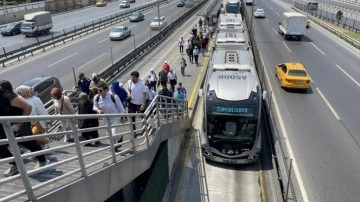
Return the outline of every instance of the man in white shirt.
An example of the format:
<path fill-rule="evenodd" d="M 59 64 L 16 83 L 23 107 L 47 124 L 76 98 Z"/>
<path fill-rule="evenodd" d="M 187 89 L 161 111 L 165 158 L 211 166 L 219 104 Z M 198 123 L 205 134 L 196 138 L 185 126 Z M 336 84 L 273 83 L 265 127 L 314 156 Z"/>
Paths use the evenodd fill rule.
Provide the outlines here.
<path fill-rule="evenodd" d="M 151 87 L 153 87 L 156 92 L 156 86 L 158 78 L 157 79 L 157 74 L 155 73 L 153 67 L 150 71 L 148 78 L 149 78 L 150 86 Z"/>
<path fill-rule="evenodd" d="M 183 52 L 183 49 L 185 42 L 182 36 L 179 41 L 180 54 L 184 53 Z"/>
<path fill-rule="evenodd" d="M 149 104 L 148 95 L 148 88 L 144 83 L 143 81 L 139 79 L 140 74 L 136 71 L 134 71 L 129 75 L 131 75 L 131 79 L 129 80 L 127 84 L 128 96 L 130 99 L 128 105 L 128 113 L 143 113 L 146 109 L 148 102 Z M 133 116 L 131 121 L 135 122 L 135 117 Z M 133 124 L 133 129 L 136 130 L 135 124 Z"/>
<path fill-rule="evenodd" d="M 97 112 L 99 114 L 124 114 L 125 110 L 122 103 L 120 99 L 116 94 L 111 94 L 113 93 L 109 92 L 109 87 L 105 84 L 100 84 L 98 87 L 98 95 L 94 96 L 93 105 L 93 110 Z M 115 125 L 125 122 L 125 118 L 115 117 L 114 117 L 110 119 L 111 125 Z M 120 128 L 118 125 L 117 127 L 113 127 L 111 128 L 112 134 L 113 136 L 119 134 L 120 132 Z M 115 139 L 114 137 L 115 145 L 116 143 L 120 143 L 123 141 L 123 137 L 116 137 Z M 122 146 L 116 146 L 115 149 L 116 153 L 117 152 L 121 151 L 118 149 Z"/>
<path fill-rule="evenodd" d="M 177 84 L 177 76 L 174 70 L 172 69 L 171 69 L 167 76 L 168 76 L 169 81 L 171 86 L 171 90 L 173 93 L 175 89 L 175 85 Z"/>

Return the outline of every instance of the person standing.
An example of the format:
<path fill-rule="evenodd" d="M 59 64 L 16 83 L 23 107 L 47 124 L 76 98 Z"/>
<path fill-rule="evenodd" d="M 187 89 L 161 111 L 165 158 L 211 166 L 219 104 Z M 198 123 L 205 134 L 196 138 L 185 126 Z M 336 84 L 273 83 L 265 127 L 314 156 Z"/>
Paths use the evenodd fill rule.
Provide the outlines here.
<path fill-rule="evenodd" d="M 175 85 L 177 84 L 177 76 L 174 70 L 172 69 L 171 69 L 167 76 L 168 77 L 171 88 L 171 90 L 173 93 L 175 89 Z"/>
<path fill-rule="evenodd" d="M 161 104 L 161 107 L 160 112 L 163 113 L 165 118 L 167 118 L 168 117 L 166 108 L 169 107 L 170 110 L 172 107 L 171 102 L 172 104 L 172 99 L 169 99 L 173 97 L 173 92 L 169 90 L 168 90 L 167 86 L 163 86 L 163 88 L 162 89 L 158 91 L 158 95 L 160 95 L 160 96 L 158 99 Z M 160 97 L 163 96 L 170 97 L 168 98 Z"/>
<path fill-rule="evenodd" d="M 97 94 L 97 90 L 98 86 L 99 86 L 103 84 L 107 85 L 104 79 L 100 78 L 100 77 L 97 73 L 93 73 L 92 75 L 92 79 L 90 83 L 90 87 L 89 85 L 90 90 L 94 92 L 96 94 Z"/>
<path fill-rule="evenodd" d="M 168 79 L 167 74 L 168 74 L 163 68 L 159 73 L 159 78 L 157 86 L 166 86 L 167 84 Z"/>
<path fill-rule="evenodd" d="M 193 54 L 193 49 L 194 51 L 192 43 L 190 41 L 189 45 L 188 52 L 187 51 L 189 58 L 189 60 L 192 64 L 194 59 Z"/>
<path fill-rule="evenodd" d="M 196 47 L 195 45 L 195 50 L 194 48 L 193 53 L 196 65 L 198 65 L 198 60 L 199 52 L 200 52 L 197 45 Z"/>
<path fill-rule="evenodd" d="M 142 113 L 145 111 L 149 101 L 148 100 L 148 87 L 146 87 L 143 81 L 139 79 L 140 74 L 136 71 L 134 71 L 130 73 L 131 79 L 127 82 L 128 92 L 128 96 L 130 99 L 128 105 L 129 103 L 128 109 L 128 113 Z M 134 123 L 135 122 L 135 116 L 132 117 L 132 122 Z M 133 125 L 133 129 L 136 130 L 135 124 L 134 124 Z"/>
<path fill-rule="evenodd" d="M 62 92 L 57 88 L 53 88 L 51 91 L 51 97 L 53 98 L 53 102 L 55 110 L 55 114 L 60 115 L 64 115 L 75 114 L 75 111 L 70 101 L 70 98 L 67 96 L 62 94 Z M 60 120 L 63 132 L 64 131 L 72 130 L 71 129 L 71 121 L 62 119 L 63 120 Z M 74 141 L 70 134 L 66 134 L 64 137 L 64 142 L 72 142 Z"/>
<path fill-rule="evenodd" d="M 23 85 L 20 86 L 16 88 L 17 94 L 24 98 L 27 102 L 29 104 L 33 107 L 32 108 L 30 115 L 49 115 L 48 111 L 45 108 L 43 103 L 40 98 L 34 95 L 36 94 L 31 87 Z M 31 123 L 32 125 L 31 130 L 32 128 L 32 133 L 33 135 L 42 134 L 46 132 L 49 129 L 48 124 L 50 127 L 50 122 L 42 121 L 36 121 Z M 48 138 L 40 138 L 36 140 L 38 144 L 40 144 L 44 149 L 46 146 L 49 142 Z"/>
<path fill-rule="evenodd" d="M 150 88 L 151 86 L 156 92 L 156 86 L 158 79 L 158 78 L 155 72 L 154 71 L 153 67 L 151 70 L 150 68 L 150 72 L 148 76 L 150 84 Z"/>
<path fill-rule="evenodd" d="M 83 92 L 79 94 L 78 107 L 78 114 L 97 114 L 97 112 L 93 110 L 93 103 L 94 93 L 91 91 L 89 95 Z M 99 126 L 99 122 L 98 118 L 91 118 L 87 119 L 80 119 L 78 123 L 79 128 L 81 129 L 88 128 L 97 127 Z M 95 139 L 99 137 L 98 130 L 93 130 L 95 131 L 81 132 L 82 137 L 86 140 Z M 101 141 L 97 141 L 93 144 L 99 145 Z M 83 145 L 86 146 L 91 146 L 93 145 L 90 143 Z"/>
<path fill-rule="evenodd" d="M 12 86 L 10 82 L 3 79 L 0 83 L 0 112 L 1 116 L 26 116 L 30 115 L 32 109 L 31 105 L 28 104 L 25 99 L 11 91 L 3 89 L 3 83 L 5 86 L 10 85 L 12 90 Z M 31 135 L 31 122 L 19 122 L 17 123 L 12 123 L 11 127 L 15 135 L 18 137 Z M 17 143 L 34 152 L 42 150 L 41 146 L 34 140 L 32 140 Z M 14 155 L 8 150 L 9 144 L 2 144 L 0 147 L 0 158 L 8 158 Z M 4 172 L 4 176 L 7 177 L 12 176 L 19 173 L 17 166 L 15 162 L 10 162 L 11 167 Z M 47 165 L 51 162 L 45 158 L 45 155 L 40 155 L 35 157 L 37 158 L 38 162 L 35 168 L 39 168 Z M 0 139 L 7 139 L 6 132 L 5 134 L 4 128 L 0 122 Z"/>
<path fill-rule="evenodd" d="M 180 60 L 180 67 L 182 76 L 185 76 L 185 69 L 187 65 L 186 61 L 183 56 Z"/>
<path fill-rule="evenodd" d="M 185 98 L 185 95 L 181 92 L 181 88 L 179 87 L 177 87 L 177 89 L 175 93 L 174 94 L 174 98 L 177 99 L 177 106 L 179 111 L 181 112 L 183 108 L 184 105 L 183 102 Z"/>
<path fill-rule="evenodd" d="M 184 94 L 184 95 L 185 100 L 187 97 L 187 92 L 185 88 L 185 86 L 184 88 L 181 82 L 179 82 L 178 84 L 178 88 L 179 87 L 181 92 Z"/>
<path fill-rule="evenodd" d="M 86 78 L 83 72 L 79 72 L 77 85 L 76 88 L 76 89 L 81 91 L 87 94 L 89 94 L 90 89 L 90 85 L 91 81 L 89 78 Z"/>
<path fill-rule="evenodd" d="M 181 55 L 183 53 L 183 49 L 185 42 L 182 36 L 179 41 L 179 45 L 180 53 Z"/>
<path fill-rule="evenodd" d="M 98 114 L 124 114 L 125 110 L 122 104 L 120 98 L 115 94 L 111 94 L 113 93 L 109 92 L 109 87 L 105 84 L 100 84 L 98 87 L 98 95 L 95 95 L 93 101 L 93 110 Z M 110 124 L 113 125 L 117 125 L 121 123 L 125 122 L 125 118 L 121 117 L 112 117 L 110 120 Z M 117 126 L 111 128 L 111 132 L 113 136 L 119 134 L 120 132 L 120 128 L 121 127 Z M 117 136 L 114 140 L 115 144 L 120 143 L 124 140 L 123 139 L 122 135 L 119 139 Z M 122 146 L 116 146 L 115 149 L 116 152 L 120 152 L 120 147 Z"/>

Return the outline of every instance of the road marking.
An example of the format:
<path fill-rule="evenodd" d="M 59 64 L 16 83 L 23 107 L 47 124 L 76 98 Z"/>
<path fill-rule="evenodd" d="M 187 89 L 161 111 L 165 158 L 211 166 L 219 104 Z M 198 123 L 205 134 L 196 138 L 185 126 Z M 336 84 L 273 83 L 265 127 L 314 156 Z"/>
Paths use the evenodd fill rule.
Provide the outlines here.
<path fill-rule="evenodd" d="M 335 66 L 338 68 L 347 76 L 357 85 L 360 87 L 360 83 L 358 82 L 352 77 L 342 68 L 338 65 Z"/>
<path fill-rule="evenodd" d="M 321 48 L 319 48 L 312 42 L 311 41 L 311 45 L 317 49 L 318 51 L 324 55 L 326 54 L 324 52 L 319 49 Z"/>
<path fill-rule="evenodd" d="M 276 97 L 274 93 L 272 93 L 273 102 L 272 106 L 273 105 L 275 109 L 275 112 L 274 112 L 278 117 L 280 128 L 281 131 L 284 137 L 286 146 L 288 148 L 289 156 L 292 160 L 293 158 L 293 168 L 296 178 L 298 181 L 298 183 L 302 197 L 304 202 L 309 202 L 307 194 L 302 180 L 301 175 L 298 168 L 296 160 L 293 153 L 292 148 L 290 144 L 281 114 L 280 114 L 276 99 Z M 271 84 L 268 71 L 269 71 L 266 67 L 265 69 L 265 77 L 267 78 L 266 80 L 268 83 L 269 88 L 269 92 L 272 92 L 273 90 L 272 84 Z M 262 57 L 261 53 L 260 52 L 260 57 Z M 272 74 L 273 73 L 269 74 L 272 75 Z M 271 102 L 271 101 L 272 100 L 268 101 Z"/>
<path fill-rule="evenodd" d="M 78 68 L 80 69 L 91 63 L 104 55 L 106 54 L 104 53 L 98 56 L 92 60 L 91 60 L 83 65 Z"/>
<path fill-rule="evenodd" d="M 340 118 L 334 109 L 322 93 L 319 88 L 316 88 L 316 89 L 326 104 L 337 119 L 340 120 Z"/>
<path fill-rule="evenodd" d="M 272 29 L 275 33 L 277 36 L 278 33 L 273 27 Z"/>
<path fill-rule="evenodd" d="M 98 44 L 108 40 L 110 39 L 106 38 L 102 40 L 96 43 L 98 43 Z"/>
<path fill-rule="evenodd" d="M 71 57 L 78 54 L 80 52 L 77 52 L 65 58 L 63 58 L 63 59 L 56 62 L 48 66 L 49 67 L 53 66 Z"/>
<path fill-rule="evenodd" d="M 286 44 L 287 43 L 283 42 L 284 45 L 291 54 L 292 52 Z"/>
<path fill-rule="evenodd" d="M 265 20 L 270 24 L 269 20 L 266 18 Z"/>

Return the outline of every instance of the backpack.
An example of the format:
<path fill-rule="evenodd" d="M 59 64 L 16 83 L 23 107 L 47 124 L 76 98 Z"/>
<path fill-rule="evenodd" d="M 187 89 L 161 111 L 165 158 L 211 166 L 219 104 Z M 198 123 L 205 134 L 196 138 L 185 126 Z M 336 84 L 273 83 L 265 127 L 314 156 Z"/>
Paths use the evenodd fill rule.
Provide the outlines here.
<path fill-rule="evenodd" d="M 111 99 L 114 104 L 116 105 L 115 96 L 115 95 L 113 92 L 111 95 Z M 96 96 L 96 101 L 98 104 L 100 97 L 100 96 L 98 93 Z"/>
<path fill-rule="evenodd" d="M 176 95 L 176 99 L 183 100 L 184 98 L 184 94 L 181 92 L 177 92 Z"/>
<path fill-rule="evenodd" d="M 160 73 L 159 78 L 160 76 L 160 81 L 162 82 L 166 82 L 168 78 L 167 76 L 167 72 L 165 70 L 161 70 Z"/>

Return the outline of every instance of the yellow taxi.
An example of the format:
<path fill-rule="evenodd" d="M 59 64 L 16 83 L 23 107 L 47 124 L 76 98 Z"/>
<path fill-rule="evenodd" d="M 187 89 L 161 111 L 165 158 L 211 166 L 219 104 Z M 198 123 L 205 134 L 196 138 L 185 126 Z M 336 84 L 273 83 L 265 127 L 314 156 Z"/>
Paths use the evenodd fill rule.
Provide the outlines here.
<path fill-rule="evenodd" d="M 304 65 L 300 63 L 297 63 L 293 62 L 295 63 L 284 63 L 276 65 L 275 69 L 276 73 L 276 75 L 278 78 L 280 82 L 282 88 L 305 89 L 304 90 L 310 88 L 310 78 L 307 73 Z"/>
<path fill-rule="evenodd" d="M 95 5 L 97 7 L 102 7 L 107 5 L 107 4 L 106 0 L 98 0 Z"/>

